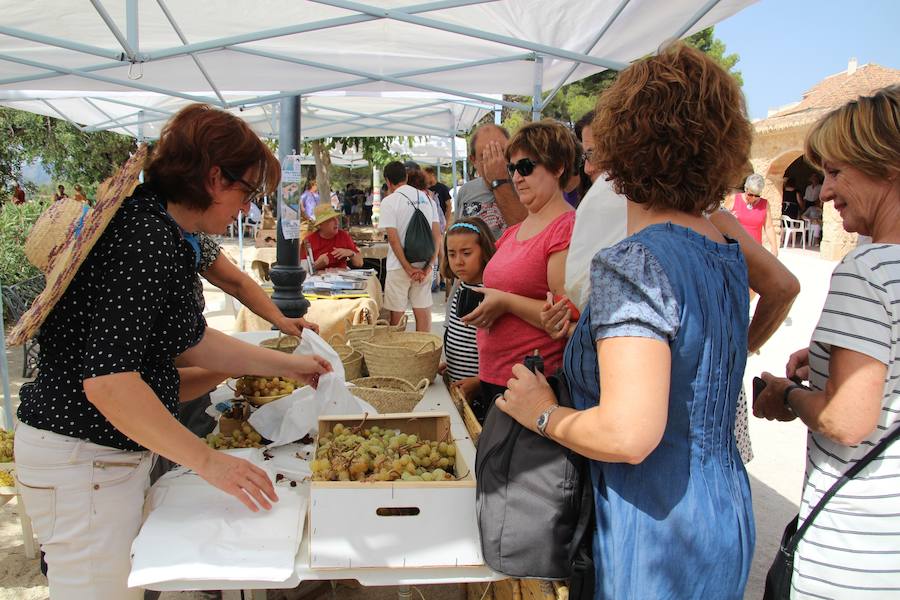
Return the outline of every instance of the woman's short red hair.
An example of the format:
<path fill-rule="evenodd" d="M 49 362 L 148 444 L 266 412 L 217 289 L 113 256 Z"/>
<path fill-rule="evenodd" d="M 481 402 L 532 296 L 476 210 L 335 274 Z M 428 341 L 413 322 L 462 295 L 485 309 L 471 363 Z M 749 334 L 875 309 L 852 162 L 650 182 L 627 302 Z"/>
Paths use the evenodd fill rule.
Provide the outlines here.
<path fill-rule="evenodd" d="M 280 164 L 271 151 L 244 121 L 229 113 L 204 104 L 193 104 L 182 109 L 168 121 L 161 133 L 159 141 L 154 147 L 145 170 L 145 181 L 170 201 L 187 205 L 200 210 L 207 209 L 213 201 L 205 187 L 210 168 L 217 166 L 239 177 L 251 169 L 255 175 L 247 182 L 267 194 L 273 194 L 280 179 Z"/>
<path fill-rule="evenodd" d="M 613 85 L 600 96 L 591 130 L 595 141 L 594 162 L 613 183 L 616 190 L 632 201 L 654 209 L 671 209 L 693 214 L 717 208 L 727 189 L 739 181 L 747 165 L 752 133 L 741 91 L 735 79 L 704 53 L 678 42 L 655 56 L 635 63 L 621 72 Z"/>

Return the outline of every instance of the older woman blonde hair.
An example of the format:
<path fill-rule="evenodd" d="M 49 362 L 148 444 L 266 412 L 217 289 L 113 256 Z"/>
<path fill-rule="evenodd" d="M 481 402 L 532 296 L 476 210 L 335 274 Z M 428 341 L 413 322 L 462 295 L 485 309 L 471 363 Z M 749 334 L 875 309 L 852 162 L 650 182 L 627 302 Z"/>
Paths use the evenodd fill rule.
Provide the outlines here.
<path fill-rule="evenodd" d="M 871 96 L 859 98 L 834 111 L 814 125 L 807 138 L 805 146 L 806 160 L 821 170 L 825 161 L 835 161 L 847 163 L 874 177 L 883 178 L 896 177 L 900 169 L 900 83 L 880 90 Z"/>

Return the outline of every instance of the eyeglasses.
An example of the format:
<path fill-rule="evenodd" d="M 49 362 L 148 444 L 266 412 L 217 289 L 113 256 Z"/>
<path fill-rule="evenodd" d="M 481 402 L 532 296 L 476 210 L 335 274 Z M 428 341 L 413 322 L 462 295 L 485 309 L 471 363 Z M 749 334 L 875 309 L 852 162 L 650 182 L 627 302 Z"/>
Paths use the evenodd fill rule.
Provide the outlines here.
<path fill-rule="evenodd" d="M 509 163 L 506 167 L 511 179 L 513 177 L 515 172 L 517 172 L 524 177 L 531 175 L 534 171 L 538 163 L 529 158 L 523 158 L 515 163 Z"/>
<path fill-rule="evenodd" d="M 593 159 L 594 154 L 594 150 L 595 149 L 585 150 L 581 157 L 582 159 L 582 165 L 591 162 Z"/>
<path fill-rule="evenodd" d="M 749 197 L 758 198 L 761 197 L 757 194 L 747 193 L 746 196 Z"/>
<path fill-rule="evenodd" d="M 236 175 L 224 166 L 220 166 L 220 169 L 224 176 L 233 182 L 240 183 L 248 191 L 248 195 L 242 204 L 248 204 L 256 200 L 262 193 L 261 191 L 242 178 Z"/>

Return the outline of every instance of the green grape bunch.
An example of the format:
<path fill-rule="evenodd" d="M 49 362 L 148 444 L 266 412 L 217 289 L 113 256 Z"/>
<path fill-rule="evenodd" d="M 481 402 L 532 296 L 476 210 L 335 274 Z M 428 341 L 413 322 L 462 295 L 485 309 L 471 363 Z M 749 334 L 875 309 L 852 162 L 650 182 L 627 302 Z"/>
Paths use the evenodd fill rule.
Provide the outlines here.
<path fill-rule="evenodd" d="M 14 460 L 14 431 L 0 429 L 0 462 L 10 462 Z"/>
<path fill-rule="evenodd" d="M 240 428 L 236 429 L 229 435 L 225 435 L 221 433 L 211 433 L 206 435 L 206 441 L 209 447 L 220 450 L 242 448 L 258 448 L 262 447 L 262 437 L 259 433 L 255 431 L 249 423 L 243 422 Z"/>
<path fill-rule="evenodd" d="M 310 463 L 314 481 L 440 481 L 455 480 L 456 446 L 451 442 L 420 439 L 417 435 L 404 433 L 398 430 L 372 426 L 366 429 L 360 427 L 347 427 L 338 422 L 331 431 L 320 434 L 316 457 Z"/>
<path fill-rule="evenodd" d="M 4 470 L 0 470 L 0 487 L 15 487 L 15 482 L 12 473 Z"/>

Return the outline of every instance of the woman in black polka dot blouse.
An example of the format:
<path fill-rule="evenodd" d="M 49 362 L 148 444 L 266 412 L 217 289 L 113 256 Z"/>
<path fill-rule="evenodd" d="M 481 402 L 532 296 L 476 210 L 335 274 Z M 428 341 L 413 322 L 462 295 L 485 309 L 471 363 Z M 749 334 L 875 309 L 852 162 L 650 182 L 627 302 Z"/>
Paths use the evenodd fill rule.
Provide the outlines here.
<path fill-rule="evenodd" d="M 185 107 L 167 124 L 145 170 L 145 181 L 122 205 L 40 330 L 41 357 L 38 379 L 21 389 L 16 454 L 24 501 L 49 565 L 50 595 L 55 598 L 140 599 L 143 591 L 127 589 L 131 544 L 138 531 L 153 452 L 189 468 L 254 511 L 268 508 L 278 499 L 266 473 L 245 460 L 213 450 L 179 424 L 175 417 L 179 401 L 194 399 L 230 375 L 249 373 L 300 378 L 331 370 L 322 357 L 290 355 L 246 344 L 207 327 L 194 297 L 194 281 L 201 250 L 195 236 L 186 232 L 221 233 L 261 191 L 273 192 L 280 175 L 279 162 L 242 120 L 202 104 Z"/>

